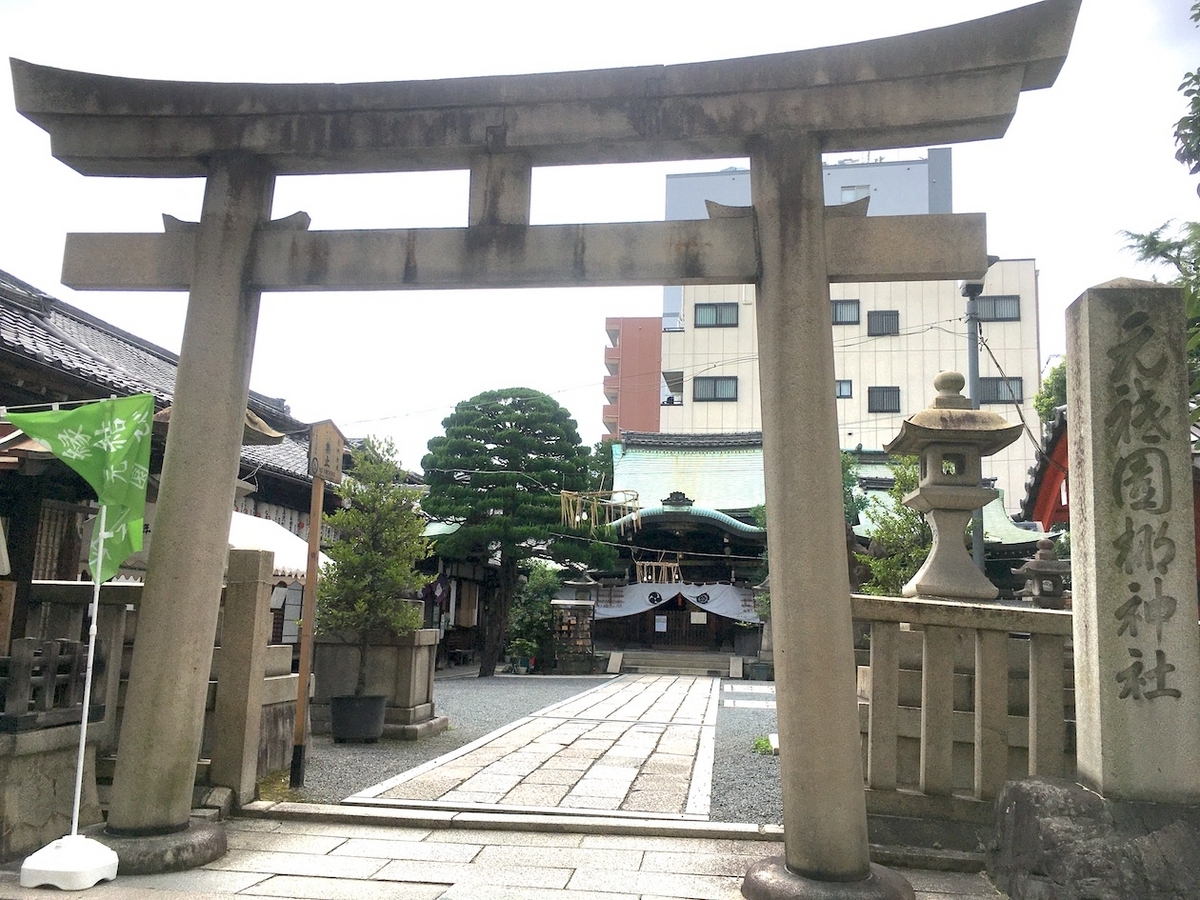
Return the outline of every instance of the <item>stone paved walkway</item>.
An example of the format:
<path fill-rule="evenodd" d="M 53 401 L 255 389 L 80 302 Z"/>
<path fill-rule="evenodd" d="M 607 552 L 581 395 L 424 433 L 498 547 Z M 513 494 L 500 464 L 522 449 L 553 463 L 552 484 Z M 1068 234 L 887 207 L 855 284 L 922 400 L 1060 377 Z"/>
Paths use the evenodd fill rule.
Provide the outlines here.
<path fill-rule="evenodd" d="M 617 816 L 707 818 L 710 804 L 714 738 L 720 687 L 719 678 L 659 675 L 627 675 L 537 712 L 457 750 L 348 798 L 347 803 L 435 809 L 489 809 L 510 812 L 601 811 Z"/>
<path fill-rule="evenodd" d="M 344 900 L 740 900 L 742 877 L 752 862 L 784 852 L 780 827 L 707 821 L 717 703 L 773 702 L 773 692 L 761 685 L 721 685 L 719 679 L 666 676 L 624 676 L 524 718 L 463 748 L 357 795 L 349 805 L 256 802 L 226 824 L 230 851 L 211 864 L 189 871 L 146 876 L 125 876 L 70 895 L 86 900 L 221 900 L 232 896 Z M 982 875 L 901 868 L 920 900 L 997 900 L 1002 897 Z M 0 869 L 0 900 L 42 900 L 54 890 L 19 888 L 19 861 Z"/>

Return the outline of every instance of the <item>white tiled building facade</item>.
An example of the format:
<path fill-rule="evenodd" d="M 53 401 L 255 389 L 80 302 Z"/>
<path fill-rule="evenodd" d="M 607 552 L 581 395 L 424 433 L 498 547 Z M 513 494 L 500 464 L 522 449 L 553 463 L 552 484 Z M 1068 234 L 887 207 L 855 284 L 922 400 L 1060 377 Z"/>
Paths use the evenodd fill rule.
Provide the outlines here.
<path fill-rule="evenodd" d="M 830 320 L 834 341 L 841 446 L 845 449 L 879 450 L 897 434 L 902 419 L 929 404 L 933 396 L 933 376 L 947 368 L 967 372 L 966 302 L 956 282 L 831 284 Z M 740 432 L 761 430 L 755 299 L 753 285 L 669 288 L 665 299 L 661 365 L 663 374 L 660 431 L 668 433 Z M 995 476 L 1009 513 L 1018 512 L 1028 469 L 1034 463 L 1041 430 L 1031 402 L 1040 384 L 1037 273 L 1033 259 L 1002 260 L 990 269 L 978 304 L 984 346 L 980 347 L 981 404 L 1015 423 L 1023 416 L 1033 434 L 985 462 L 984 476 Z M 826 166 L 827 203 L 870 194 L 874 203 L 872 164 Z M 921 207 L 920 192 L 909 190 L 908 212 L 949 211 L 930 202 Z M 686 193 L 704 192 L 704 176 L 684 176 Z M 709 176 L 725 185 L 728 204 L 728 182 L 745 172 L 721 172 Z M 925 174 L 921 160 L 907 163 L 918 185 Z M 668 181 L 668 218 L 692 217 L 672 214 L 672 182 Z M 894 178 L 896 163 L 885 163 L 885 174 Z M 941 205 L 949 207 L 947 188 Z"/>

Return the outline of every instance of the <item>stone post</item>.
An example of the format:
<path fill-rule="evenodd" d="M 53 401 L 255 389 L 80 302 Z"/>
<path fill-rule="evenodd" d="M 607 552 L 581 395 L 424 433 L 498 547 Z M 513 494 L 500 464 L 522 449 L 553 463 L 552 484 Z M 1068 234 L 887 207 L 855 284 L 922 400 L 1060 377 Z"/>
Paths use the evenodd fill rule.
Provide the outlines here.
<path fill-rule="evenodd" d="M 1088 290 L 1067 310 L 1068 399 L 1078 777 L 1107 798 L 1183 803 L 1200 803 L 1200 630 L 1198 626 L 1185 322 L 1182 291 L 1157 284 L 1120 279 Z"/>
<path fill-rule="evenodd" d="M 89 728 L 89 737 L 94 733 L 98 753 L 104 755 L 114 753 L 117 748 L 117 718 L 127 615 L 125 598 L 118 594 L 115 600 L 110 592 L 102 588 L 97 626 L 99 635 L 103 641 L 107 657 L 104 681 L 93 686 L 94 695 L 102 698 L 105 708 L 104 721 Z"/>
<path fill-rule="evenodd" d="M 757 220 L 761 273 L 757 287 L 758 325 L 768 540 L 773 549 L 770 575 L 786 857 L 757 863 L 747 874 L 742 891 L 749 900 L 810 895 L 815 883 L 844 883 L 847 896 L 862 896 L 863 889 L 893 888 L 873 896 L 913 896 L 905 880 L 870 863 L 861 754 L 834 384 L 834 360 L 824 232 L 824 196 L 819 141 L 812 134 L 787 134 L 756 140 L 751 148 L 752 199 Z M 840 889 L 821 897 L 844 896 Z"/>
<path fill-rule="evenodd" d="M 238 807 L 253 800 L 256 783 L 267 653 L 272 621 L 270 605 L 274 553 L 246 550 L 230 550 L 226 584 L 214 720 L 214 739 L 211 753 L 210 780 L 213 785 L 232 788 Z"/>
<path fill-rule="evenodd" d="M 146 581 L 139 616 L 107 829 L 111 835 L 140 835 L 181 831 L 188 826 L 196 761 L 199 754 L 207 689 L 239 459 L 260 294 L 245 287 L 255 229 L 268 218 L 275 177 L 260 159 L 243 153 L 219 153 L 211 158 L 197 238 L 188 307 Z"/>

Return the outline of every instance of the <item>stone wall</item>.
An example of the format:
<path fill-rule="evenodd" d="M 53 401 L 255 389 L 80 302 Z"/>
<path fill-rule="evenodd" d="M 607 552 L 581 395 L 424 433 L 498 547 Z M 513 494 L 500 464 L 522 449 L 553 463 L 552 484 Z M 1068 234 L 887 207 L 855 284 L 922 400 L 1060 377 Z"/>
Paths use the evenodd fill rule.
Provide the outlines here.
<path fill-rule="evenodd" d="M 0 859 L 8 860 L 23 856 L 70 832 L 78 754 L 79 726 L 73 725 L 0 736 Z M 95 741 L 90 739 L 85 754 L 85 763 L 79 821 L 81 827 L 103 821 L 96 788 L 95 761 Z"/>

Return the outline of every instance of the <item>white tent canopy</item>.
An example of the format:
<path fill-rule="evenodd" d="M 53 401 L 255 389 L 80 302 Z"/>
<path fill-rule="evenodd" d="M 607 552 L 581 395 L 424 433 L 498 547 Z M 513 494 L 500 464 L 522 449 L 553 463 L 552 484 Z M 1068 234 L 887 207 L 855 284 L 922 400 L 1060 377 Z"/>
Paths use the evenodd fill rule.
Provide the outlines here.
<path fill-rule="evenodd" d="M 229 536 L 229 548 L 272 551 L 274 555 L 274 575 L 301 576 L 306 575 L 308 547 L 307 542 L 273 521 L 234 511 L 232 517 Z M 318 565 L 324 568 L 331 560 L 321 552 L 318 559 Z"/>
<path fill-rule="evenodd" d="M 308 546 L 307 541 L 272 520 L 233 511 L 228 541 L 229 549 L 269 550 L 275 554 L 273 575 L 304 579 L 306 574 Z M 146 504 L 146 521 L 150 528 L 144 536 L 143 549 L 129 558 L 122 567 L 118 580 L 142 581 L 141 573 L 146 569 L 153 532 L 154 502 Z M 84 523 L 81 530 L 82 546 L 89 546 L 94 517 Z M 331 561 L 323 552 L 318 559 L 319 566 L 324 567 Z"/>

